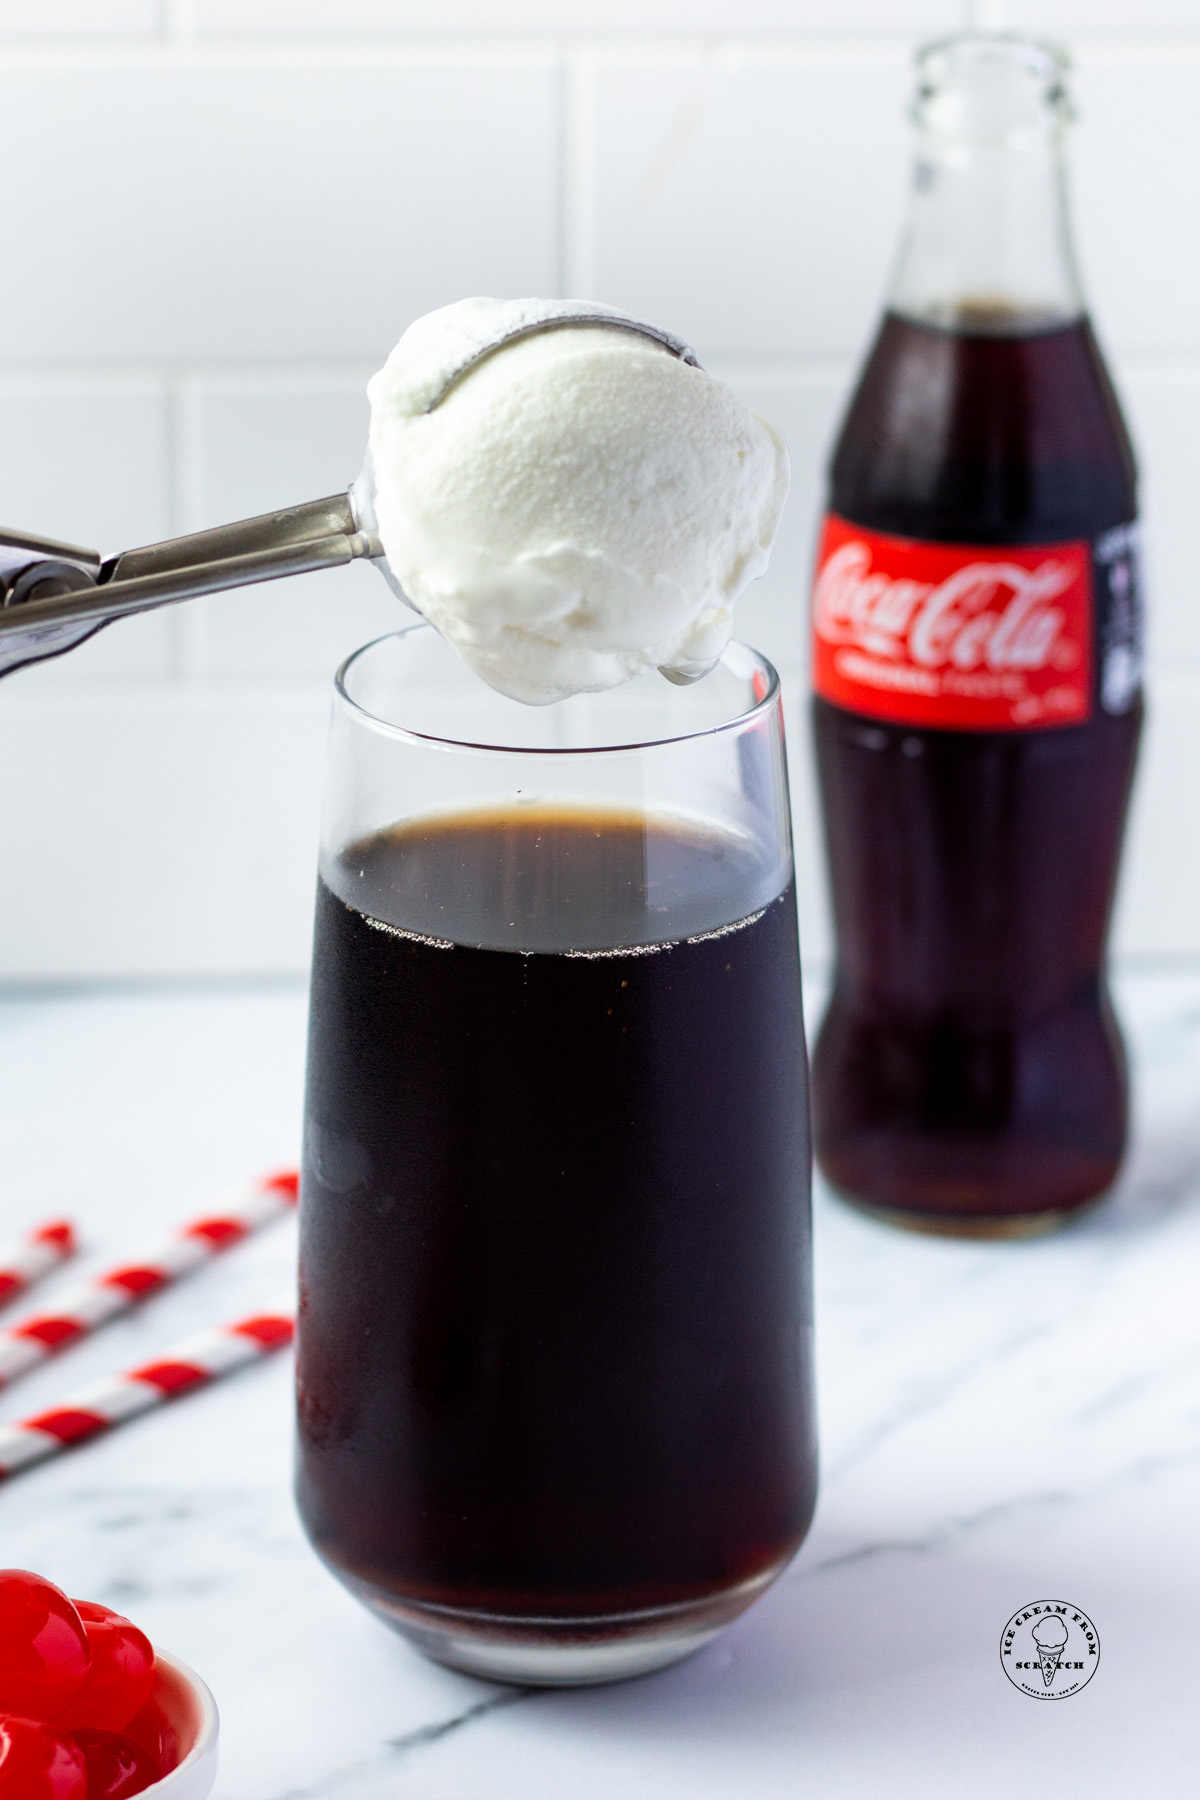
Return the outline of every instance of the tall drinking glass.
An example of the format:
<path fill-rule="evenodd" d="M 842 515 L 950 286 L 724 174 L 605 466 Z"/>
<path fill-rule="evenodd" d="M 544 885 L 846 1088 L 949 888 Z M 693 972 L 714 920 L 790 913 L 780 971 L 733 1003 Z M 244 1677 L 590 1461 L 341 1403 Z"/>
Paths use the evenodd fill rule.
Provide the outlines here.
<path fill-rule="evenodd" d="M 305 1529 L 326 1564 L 366 1604 L 437 1660 L 494 1679 L 562 1684 L 636 1675 L 692 1651 L 743 1610 L 788 1563 L 808 1528 L 815 1497 L 806 1072 L 787 787 L 777 676 L 763 658 L 735 644 L 703 683 L 673 689 L 656 676 L 545 709 L 526 708 L 486 690 L 429 627 L 419 626 L 361 649 L 339 672 L 333 709 L 312 976 L 302 1209 L 298 1498 Z"/>

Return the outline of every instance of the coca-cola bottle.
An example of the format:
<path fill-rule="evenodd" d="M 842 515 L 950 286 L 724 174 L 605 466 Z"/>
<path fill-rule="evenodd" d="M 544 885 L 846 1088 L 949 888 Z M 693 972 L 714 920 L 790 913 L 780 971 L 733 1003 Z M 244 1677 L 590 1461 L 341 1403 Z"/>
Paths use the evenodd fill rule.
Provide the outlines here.
<path fill-rule="evenodd" d="M 1061 155 L 1064 55 L 1019 37 L 969 34 L 932 45 L 918 55 L 917 154 L 910 217 L 887 309 L 836 444 L 813 597 L 815 732 L 837 935 L 835 984 L 813 1058 L 815 1134 L 819 1165 L 842 1195 L 900 1223 L 963 1235 L 1021 1236 L 1053 1226 L 1110 1186 L 1124 1152 L 1128 1076 L 1105 977 L 1106 940 L 1141 719 L 1141 604 L 1134 461 L 1116 398 L 1084 309 L 1068 236 Z"/>

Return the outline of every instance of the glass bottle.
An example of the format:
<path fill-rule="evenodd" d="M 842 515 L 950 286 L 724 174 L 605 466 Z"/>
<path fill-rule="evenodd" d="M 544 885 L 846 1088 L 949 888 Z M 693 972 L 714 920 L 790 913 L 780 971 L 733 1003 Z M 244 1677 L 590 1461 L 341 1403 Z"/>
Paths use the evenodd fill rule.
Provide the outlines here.
<path fill-rule="evenodd" d="M 933 44 L 918 55 L 917 150 L 909 218 L 887 308 L 835 446 L 813 597 L 814 721 L 837 939 L 833 992 L 814 1052 L 814 1129 L 818 1162 L 842 1195 L 897 1222 L 947 1233 L 1010 1237 L 1052 1228 L 1104 1191 L 1117 1173 L 1126 1139 L 1128 1076 L 1104 972 L 1107 938 L 1141 719 L 1141 597 L 1134 460 L 1117 401 L 1083 305 L 1068 227 L 1062 152 L 1065 57 L 1052 47 L 1013 36 L 969 34 Z"/>

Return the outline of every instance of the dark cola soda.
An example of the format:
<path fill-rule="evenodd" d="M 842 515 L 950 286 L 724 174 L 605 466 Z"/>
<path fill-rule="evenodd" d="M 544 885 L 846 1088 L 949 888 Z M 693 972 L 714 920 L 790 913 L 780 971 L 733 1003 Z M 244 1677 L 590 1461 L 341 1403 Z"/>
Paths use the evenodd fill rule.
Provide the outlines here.
<path fill-rule="evenodd" d="M 837 936 L 835 984 L 814 1054 L 814 1132 L 819 1165 L 842 1194 L 910 1225 L 985 1235 L 1009 1235 L 1049 1227 L 1108 1188 L 1121 1164 L 1129 1110 L 1125 1058 L 1105 979 L 1105 951 L 1141 721 L 1141 607 L 1134 463 L 1117 401 L 1076 290 L 1061 212 L 1057 268 L 1039 228 L 1037 246 L 988 273 L 986 243 L 965 241 L 957 269 L 938 230 L 938 186 L 969 180 L 971 156 L 944 156 L 936 116 L 918 159 L 918 196 L 895 291 L 835 447 L 813 602 L 815 733 Z M 927 110 L 958 88 L 957 130 L 976 108 L 991 119 L 1047 106 L 1047 216 L 1055 222 L 1053 84 L 1049 53 L 1015 40 L 966 39 L 927 52 L 922 94 Z M 1000 180 L 993 142 L 977 201 L 986 228 Z"/>
<path fill-rule="evenodd" d="M 615 1631 L 679 1614 L 719 1624 L 741 1609 L 794 1552 L 812 1515 L 815 1472 L 808 1347 L 807 1126 L 794 891 L 741 890 L 738 840 L 634 816 L 526 810 L 437 817 L 351 844 L 320 883 L 313 969 L 302 1225 L 298 1490 L 303 1520 L 318 1551 L 351 1588 L 439 1655 L 457 1655 L 433 1634 L 457 1619 L 492 1619 L 512 1637 Z M 490 948 L 551 879 L 564 931 L 562 945 L 535 953 Z M 634 941 L 651 876 L 665 904 L 655 944 Z M 714 881 L 730 923 L 711 928 Z"/>

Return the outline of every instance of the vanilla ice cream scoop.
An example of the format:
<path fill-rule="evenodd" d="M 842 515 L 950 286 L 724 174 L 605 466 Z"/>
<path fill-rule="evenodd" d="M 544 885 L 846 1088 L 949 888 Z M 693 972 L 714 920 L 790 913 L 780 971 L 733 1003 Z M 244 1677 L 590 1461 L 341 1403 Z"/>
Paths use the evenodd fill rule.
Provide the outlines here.
<path fill-rule="evenodd" d="M 734 600 L 766 568 L 790 481 L 787 449 L 779 435 L 724 385 L 665 346 L 614 323 L 549 327 L 482 351 L 528 327 L 545 302 L 469 299 L 425 316 L 409 328 L 369 386 L 375 521 L 389 567 L 405 594 L 485 681 L 516 700 L 537 704 L 612 687 L 654 667 L 679 680 L 695 679 L 712 667 L 730 638 Z"/>

